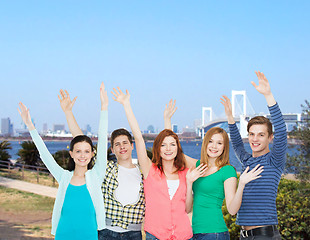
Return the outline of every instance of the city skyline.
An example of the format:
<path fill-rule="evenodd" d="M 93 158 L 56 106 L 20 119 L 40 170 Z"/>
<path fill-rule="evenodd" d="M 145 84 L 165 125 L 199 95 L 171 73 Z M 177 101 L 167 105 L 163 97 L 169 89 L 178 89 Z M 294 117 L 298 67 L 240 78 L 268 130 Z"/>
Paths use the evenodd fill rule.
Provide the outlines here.
<path fill-rule="evenodd" d="M 99 91 L 100 82 L 104 81 L 109 97 L 109 131 L 123 127 L 130 129 L 122 106 L 112 100 L 111 90 L 119 85 L 122 90 L 128 89 L 131 95 L 132 107 L 142 131 L 151 124 L 160 131 L 164 126 L 163 113 L 165 105 L 171 98 L 176 99 L 178 109 L 171 121 L 181 127 L 188 125 L 192 126 L 194 121 L 201 118 L 201 107 L 212 107 L 218 118 L 225 115 L 219 99 L 223 93 L 230 97 L 231 90 L 245 90 L 250 101 L 257 113 L 268 113 L 265 99 L 253 87 L 249 81 L 256 81 L 255 70 L 263 71 L 269 80 L 275 97 L 284 113 L 300 113 L 304 100 L 308 99 L 309 77 L 310 34 L 308 30 L 310 3 L 306 1 L 236 1 L 232 2 L 196 1 L 192 3 L 185 1 L 123 2 L 96 1 L 92 2 L 62 1 L 40 2 L 31 0 L 26 2 L 20 1 L 0 1 L 0 28 L 3 34 L 0 40 L 0 48 L 2 55 L 0 61 L 1 95 L 0 119 L 9 117 L 16 127 L 21 121 L 17 111 L 18 102 L 23 101 L 30 110 L 40 132 L 45 122 L 50 126 L 55 123 L 67 125 L 57 97 L 60 89 L 67 89 L 72 97 L 78 96 L 73 111 L 81 128 L 89 124 L 93 132 L 97 132 L 100 108 Z"/>

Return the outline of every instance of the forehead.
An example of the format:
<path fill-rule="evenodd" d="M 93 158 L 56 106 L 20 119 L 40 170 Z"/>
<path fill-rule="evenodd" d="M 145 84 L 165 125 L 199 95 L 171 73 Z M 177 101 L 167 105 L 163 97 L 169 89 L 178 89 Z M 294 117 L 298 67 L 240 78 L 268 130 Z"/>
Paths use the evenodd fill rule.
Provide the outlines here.
<path fill-rule="evenodd" d="M 91 149 L 91 145 L 88 143 L 84 141 L 83 142 L 79 142 L 75 144 L 74 143 L 73 149 Z"/>
<path fill-rule="evenodd" d="M 223 141 L 223 137 L 221 133 L 217 133 L 213 135 L 212 135 L 211 139 L 214 140 Z"/>
<path fill-rule="evenodd" d="M 163 139 L 163 143 L 172 143 L 172 142 L 176 143 L 176 139 L 175 138 L 171 136 L 168 136 Z"/>
<path fill-rule="evenodd" d="M 129 140 L 128 136 L 124 135 L 119 135 L 121 136 L 117 136 L 114 140 L 114 144 L 118 142 L 120 142 L 129 141 Z"/>
<path fill-rule="evenodd" d="M 254 133 L 268 133 L 268 130 L 266 125 L 264 124 L 254 124 L 256 125 L 252 125 L 249 129 L 249 132 Z"/>

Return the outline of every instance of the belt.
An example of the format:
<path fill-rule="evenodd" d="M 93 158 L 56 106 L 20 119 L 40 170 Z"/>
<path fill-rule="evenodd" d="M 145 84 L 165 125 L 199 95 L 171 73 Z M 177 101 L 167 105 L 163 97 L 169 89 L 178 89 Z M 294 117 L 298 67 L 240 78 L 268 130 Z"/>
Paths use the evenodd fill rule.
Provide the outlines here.
<path fill-rule="evenodd" d="M 249 230 L 241 230 L 241 236 L 244 238 L 252 236 L 264 236 L 273 237 L 275 232 L 278 230 L 276 225 L 269 225 L 267 226 L 256 228 Z"/>

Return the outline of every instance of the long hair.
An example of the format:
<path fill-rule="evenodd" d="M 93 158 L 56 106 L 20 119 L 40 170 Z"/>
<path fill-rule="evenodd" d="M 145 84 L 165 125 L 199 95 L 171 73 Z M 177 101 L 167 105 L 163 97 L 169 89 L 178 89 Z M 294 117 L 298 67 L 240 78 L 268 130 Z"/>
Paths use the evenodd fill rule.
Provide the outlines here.
<path fill-rule="evenodd" d="M 88 143 L 91 147 L 92 152 L 94 152 L 94 147 L 92 141 L 88 136 L 84 135 L 78 135 L 71 140 L 70 145 L 70 151 L 73 151 L 74 147 L 74 145 L 80 142 L 84 142 Z M 67 167 L 67 170 L 72 171 L 75 169 L 75 163 L 73 159 L 70 155 Z M 94 157 L 92 157 L 88 165 L 87 166 L 87 170 L 92 169 L 92 168 L 94 165 Z"/>
<path fill-rule="evenodd" d="M 178 136 L 172 131 L 168 129 L 164 129 L 166 130 L 161 131 L 155 139 L 154 142 L 152 151 L 153 155 L 152 162 L 157 166 L 159 170 L 163 173 L 163 163 L 162 158 L 160 155 L 160 151 L 162 143 L 165 138 L 169 136 L 173 137 L 176 141 L 177 147 L 177 154 L 174 161 L 174 165 L 176 168 L 176 172 L 184 170 L 186 166 L 185 158 L 183 152 Z"/>
<path fill-rule="evenodd" d="M 218 168 L 219 169 L 224 166 L 230 164 L 229 161 L 229 139 L 227 134 L 225 130 L 221 128 L 217 127 L 214 127 L 207 131 L 207 132 L 204 137 L 201 150 L 201 163 L 203 163 L 207 165 L 208 167 L 209 161 L 209 157 L 207 153 L 207 147 L 209 143 L 210 140 L 214 134 L 221 134 L 223 138 L 224 142 L 223 141 L 224 146 L 222 154 L 215 160 L 215 164 Z"/>

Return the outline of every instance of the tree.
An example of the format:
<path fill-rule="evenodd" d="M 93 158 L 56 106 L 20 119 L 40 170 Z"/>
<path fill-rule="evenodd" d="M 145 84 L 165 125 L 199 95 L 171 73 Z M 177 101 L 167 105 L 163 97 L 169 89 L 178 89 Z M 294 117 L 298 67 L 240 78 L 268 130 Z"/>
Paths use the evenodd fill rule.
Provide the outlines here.
<path fill-rule="evenodd" d="M 22 150 L 21 148 L 18 152 L 18 156 L 19 154 L 20 158 L 18 161 L 19 162 L 27 165 L 36 166 L 44 166 L 44 165 L 40 158 L 39 153 L 33 141 L 25 141 L 21 143 Z"/>
<path fill-rule="evenodd" d="M 292 137 L 297 139 L 301 141 L 299 148 L 298 148 L 300 154 L 288 155 L 287 160 L 287 166 L 286 164 L 287 171 L 293 171 L 296 178 L 303 182 L 310 181 L 310 103 L 305 99 L 305 105 L 301 105 L 302 109 L 302 119 L 305 121 L 302 123 L 289 134 Z"/>
<path fill-rule="evenodd" d="M 53 154 L 53 156 L 56 161 L 62 168 L 67 169 L 67 167 L 69 159 L 70 156 L 69 151 L 65 150 L 60 150 Z"/>
<path fill-rule="evenodd" d="M 0 166 L 1 168 L 5 167 L 6 169 L 6 167 L 10 161 L 11 156 L 8 152 L 9 149 L 12 149 L 11 144 L 10 142 L 6 141 L 1 141 L 0 144 L 0 159 L 1 161 L 5 161 L 7 163 L 1 163 Z"/>

